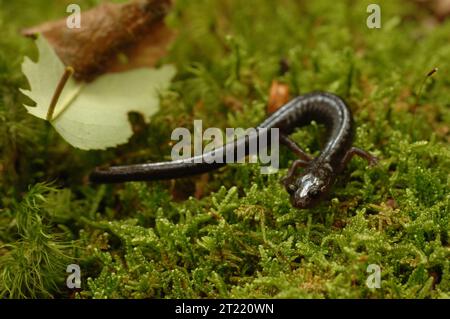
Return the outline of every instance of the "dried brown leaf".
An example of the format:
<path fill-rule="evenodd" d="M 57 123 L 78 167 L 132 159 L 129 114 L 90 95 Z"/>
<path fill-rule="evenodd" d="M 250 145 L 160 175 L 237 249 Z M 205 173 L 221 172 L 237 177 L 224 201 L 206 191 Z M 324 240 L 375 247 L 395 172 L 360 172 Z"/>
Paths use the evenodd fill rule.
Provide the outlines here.
<path fill-rule="evenodd" d="M 41 33 L 45 36 L 65 65 L 74 67 L 75 72 L 74 77 L 78 80 L 90 81 L 100 74 L 107 72 L 115 72 L 143 66 L 154 66 L 157 61 L 166 54 L 167 47 L 174 38 L 174 34 L 164 23 L 164 18 L 171 6 L 171 0 L 138 0 L 130 3 L 122 4 L 105 3 L 98 6 L 81 14 L 81 28 L 69 29 L 66 24 L 66 18 L 56 21 L 49 22 L 27 29 L 22 32 L 25 36 L 34 36 Z M 120 54 L 125 54 L 127 64 L 118 58 Z"/>
<path fill-rule="evenodd" d="M 279 82 L 274 80 L 271 85 L 268 104 L 268 113 L 273 113 L 290 100 L 290 96 L 289 87 L 287 84 Z"/>

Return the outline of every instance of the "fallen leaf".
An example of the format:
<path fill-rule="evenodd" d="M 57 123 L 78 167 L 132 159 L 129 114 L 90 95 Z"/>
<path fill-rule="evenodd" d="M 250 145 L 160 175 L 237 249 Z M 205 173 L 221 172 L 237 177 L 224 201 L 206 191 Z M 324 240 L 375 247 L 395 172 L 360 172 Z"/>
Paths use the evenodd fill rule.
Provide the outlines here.
<path fill-rule="evenodd" d="M 103 149 L 127 142 L 133 133 L 128 118 L 128 113 L 134 111 L 143 114 L 146 120 L 159 109 L 159 91 L 166 88 L 175 74 L 175 68 L 169 64 L 158 69 L 141 68 L 121 73 L 104 74 L 91 83 L 81 83 L 69 78 L 62 91 L 55 108 L 50 122 L 62 137 L 70 144 L 81 149 Z M 32 87 L 30 91 L 21 89 L 21 92 L 37 103 L 35 107 L 24 105 L 29 113 L 39 118 L 46 119 L 50 104 L 66 68 L 44 37 L 39 36 L 36 42 L 39 52 L 39 60 L 35 64 L 26 56 L 22 69 Z"/>
<path fill-rule="evenodd" d="M 268 106 L 268 113 L 272 113 L 288 102 L 290 98 L 289 87 L 287 84 L 281 83 L 277 81 L 273 81 L 270 90 Z"/>
<path fill-rule="evenodd" d="M 144 36 L 132 46 L 127 49 L 125 54 L 127 58 L 126 64 L 118 59 L 112 59 L 110 66 L 105 70 L 108 72 L 121 72 L 132 69 L 142 67 L 151 67 L 155 66 L 159 59 L 167 55 L 167 49 L 169 45 L 175 37 L 175 33 L 165 26 L 166 25 L 162 22 L 156 24 L 152 30 L 152 32 Z"/>
<path fill-rule="evenodd" d="M 100 74 L 107 72 L 117 72 L 143 66 L 153 67 L 159 59 L 165 55 L 168 46 L 174 38 L 174 33 L 165 25 L 163 20 L 171 5 L 171 0 L 141 0 L 123 4 L 106 3 L 98 6 L 81 14 L 81 28 L 69 29 L 66 24 L 66 18 L 56 21 L 49 22 L 21 31 L 26 36 L 34 36 L 42 33 L 55 50 L 57 54 L 65 65 L 73 67 L 75 71 L 74 76 L 76 80 L 91 81 Z M 125 54 L 127 63 L 123 63 L 118 57 L 122 54 Z"/>

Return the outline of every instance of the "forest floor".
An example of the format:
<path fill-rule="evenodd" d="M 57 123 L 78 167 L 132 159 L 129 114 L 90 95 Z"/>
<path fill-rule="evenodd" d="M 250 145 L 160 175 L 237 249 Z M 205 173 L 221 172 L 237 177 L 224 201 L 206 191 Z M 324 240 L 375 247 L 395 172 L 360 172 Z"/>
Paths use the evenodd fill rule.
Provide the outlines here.
<path fill-rule="evenodd" d="M 73 1 L 30 0 L 0 2 L 0 298 L 328 298 L 450 298 L 450 148 L 450 20 L 439 20 L 426 8 L 411 1 L 378 0 L 381 10 L 381 29 L 369 29 L 366 24 L 369 1 L 207 0 L 177 0 L 166 22 L 178 32 L 169 54 L 162 61 L 177 66 L 177 75 L 170 88 L 162 97 L 162 107 L 147 126 L 135 117 L 135 134 L 128 144 L 106 151 L 83 151 L 71 147 L 47 123 L 28 114 L 23 106 L 26 99 L 18 90 L 29 85 L 20 68 L 24 56 L 37 57 L 34 42 L 19 35 L 22 28 L 67 16 L 66 6 Z M 171 152 L 170 135 L 175 127 L 192 127 L 193 119 L 203 119 L 203 127 L 254 127 L 265 118 L 271 84 L 275 80 L 287 84 L 292 96 L 317 90 L 333 92 L 346 100 L 353 112 L 357 129 L 354 144 L 375 154 L 380 160 L 378 166 L 370 167 L 361 159 L 352 160 L 327 197 L 315 208 L 300 210 L 293 208 L 280 181 L 295 156 L 285 148 L 281 149 L 281 168 L 277 174 L 261 175 L 259 164 L 232 164 L 207 175 L 170 181 L 108 185 L 90 185 L 85 177 L 98 165 L 168 160 Z M 314 123 L 295 132 L 292 137 L 312 154 L 317 155 L 323 141 L 323 127 Z M 80 265 L 82 285 L 75 293 L 66 287 L 66 269 L 69 264 Z M 379 266 L 381 282 L 378 289 L 368 284 L 376 277 L 370 277 Z M 82 10 L 95 6 L 99 1 L 79 0 Z M 282 59 L 289 65 L 287 72 L 279 73 Z M 438 71 L 428 78 L 426 73 L 437 67 Z"/>

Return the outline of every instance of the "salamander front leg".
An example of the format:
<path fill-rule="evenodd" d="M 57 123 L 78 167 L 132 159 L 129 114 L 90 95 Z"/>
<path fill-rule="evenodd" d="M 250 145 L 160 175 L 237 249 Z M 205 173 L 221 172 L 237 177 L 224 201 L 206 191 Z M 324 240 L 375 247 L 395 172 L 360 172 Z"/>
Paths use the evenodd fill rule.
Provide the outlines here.
<path fill-rule="evenodd" d="M 298 159 L 293 162 L 286 176 L 282 179 L 282 183 L 287 187 L 291 182 L 291 181 L 295 174 L 296 170 L 300 167 L 306 167 L 309 163 L 310 162 L 300 159 Z"/>
<path fill-rule="evenodd" d="M 354 147 L 353 147 L 348 150 L 343 159 L 341 163 L 341 167 L 344 168 L 352 158 L 356 155 L 361 157 L 367 160 L 370 166 L 374 166 L 378 163 L 378 159 L 374 156 L 367 152 L 361 149 Z"/>

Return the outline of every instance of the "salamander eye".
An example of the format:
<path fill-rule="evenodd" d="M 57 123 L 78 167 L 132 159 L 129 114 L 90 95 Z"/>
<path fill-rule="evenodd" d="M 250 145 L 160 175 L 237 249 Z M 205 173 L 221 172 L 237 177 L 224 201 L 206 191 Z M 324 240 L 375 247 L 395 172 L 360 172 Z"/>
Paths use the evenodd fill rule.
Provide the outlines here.
<path fill-rule="evenodd" d="M 295 194 L 296 189 L 297 189 L 295 185 L 293 184 L 289 184 L 288 186 L 287 184 L 287 189 L 288 193 L 292 195 L 294 192 Z"/>

